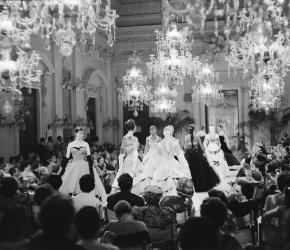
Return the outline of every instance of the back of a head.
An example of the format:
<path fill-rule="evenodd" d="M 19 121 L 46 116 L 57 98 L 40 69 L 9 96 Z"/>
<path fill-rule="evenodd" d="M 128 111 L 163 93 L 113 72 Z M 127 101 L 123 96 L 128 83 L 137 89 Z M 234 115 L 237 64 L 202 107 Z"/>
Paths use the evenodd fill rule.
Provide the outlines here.
<path fill-rule="evenodd" d="M 280 173 L 277 179 L 277 183 L 278 189 L 282 192 L 283 192 L 285 185 L 285 181 L 288 176 L 288 179 L 290 175 L 288 174 L 290 173 L 283 173 L 282 171 L 281 175 Z"/>
<path fill-rule="evenodd" d="M 244 196 L 248 199 L 252 199 L 254 194 L 254 186 L 250 183 L 242 183 L 241 186 L 241 191 Z"/>
<path fill-rule="evenodd" d="M 228 201 L 227 202 L 227 198 L 224 192 L 221 191 L 216 189 L 211 189 L 208 193 L 209 197 L 214 197 L 218 198 L 227 205 Z"/>
<path fill-rule="evenodd" d="M 70 197 L 59 194 L 54 194 L 49 197 L 45 200 L 41 206 L 39 217 L 41 225 L 43 232 L 49 235 L 56 237 L 62 237 L 70 228 L 73 222 L 75 214 L 73 203 Z"/>
<path fill-rule="evenodd" d="M 43 137 L 41 137 L 40 140 L 41 143 L 45 143 L 46 139 Z"/>
<path fill-rule="evenodd" d="M 47 183 L 52 186 L 52 187 L 55 191 L 59 190 L 59 189 L 62 184 L 62 179 L 60 175 L 54 174 L 50 174 L 47 178 Z"/>
<path fill-rule="evenodd" d="M 180 233 L 180 245 L 182 250 L 217 250 L 218 240 L 217 232 L 215 227 L 210 221 L 205 218 L 197 217 L 192 217 L 187 220 L 183 226 Z"/>
<path fill-rule="evenodd" d="M 131 131 L 135 129 L 136 125 L 134 120 L 132 119 L 130 119 L 125 122 L 125 127 L 126 131 Z"/>
<path fill-rule="evenodd" d="M 145 201 L 147 205 L 155 206 L 159 206 L 160 201 L 162 196 L 162 189 L 158 186 L 150 185 L 146 187 L 144 191 L 144 196 L 143 196 Z"/>
<path fill-rule="evenodd" d="M 120 187 L 121 191 L 130 191 L 132 189 L 133 183 L 133 178 L 127 173 L 125 173 L 121 175 L 120 176 L 118 179 L 118 186 Z"/>
<path fill-rule="evenodd" d="M 127 214 L 131 214 L 132 212 L 132 208 L 130 204 L 126 201 L 124 200 L 122 200 L 118 202 L 114 207 L 114 211 L 116 215 L 117 218 L 120 219 L 122 215 Z"/>
<path fill-rule="evenodd" d="M 87 175 L 84 175 L 80 178 L 79 183 L 80 188 L 82 192 L 87 193 L 89 193 L 94 190 L 95 186 L 95 181 L 93 176 L 89 174 L 85 174 Z"/>
<path fill-rule="evenodd" d="M 227 210 L 226 206 L 219 198 L 215 197 L 211 197 L 206 199 L 205 199 L 200 207 L 200 212 L 202 217 L 206 218 L 212 221 L 218 230 L 225 222 L 227 217 Z"/>
<path fill-rule="evenodd" d="M 40 186 L 35 190 L 34 199 L 35 203 L 39 206 L 41 206 L 41 205 L 44 201 L 47 198 L 51 195 L 53 194 L 53 190 L 51 186 L 47 184 L 45 185 Z"/>
<path fill-rule="evenodd" d="M 9 241 L 18 240 L 24 237 L 25 236 L 26 228 L 26 215 L 24 207 L 20 206 L 14 206 L 6 209 L 4 212 L 2 219 L 1 218 L 0 231 L 1 239 L 7 240 Z"/>
<path fill-rule="evenodd" d="M 16 180 L 12 177 L 5 177 L 1 180 L 0 185 L 0 194 L 4 195 L 6 197 L 10 197 L 14 196 L 17 192 L 18 184 Z"/>
<path fill-rule="evenodd" d="M 87 206 L 82 208 L 81 208 L 79 212 L 76 215 L 75 222 L 76 228 L 81 238 L 86 239 L 95 239 L 96 237 L 97 231 L 99 230 L 100 226 L 100 220 L 99 215 L 96 208 Z"/>

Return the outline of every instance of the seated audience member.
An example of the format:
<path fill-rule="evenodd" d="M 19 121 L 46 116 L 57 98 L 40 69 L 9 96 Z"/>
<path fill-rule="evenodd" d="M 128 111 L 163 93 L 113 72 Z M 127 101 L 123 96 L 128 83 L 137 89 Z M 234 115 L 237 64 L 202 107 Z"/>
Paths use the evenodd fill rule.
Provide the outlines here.
<path fill-rule="evenodd" d="M 256 200 L 253 200 L 254 191 L 254 187 L 252 184 L 248 183 L 242 183 L 241 186 L 241 193 L 237 193 L 233 194 L 228 197 L 228 206 L 234 215 L 238 217 L 242 217 L 249 214 L 252 210 L 257 208 L 257 204 L 258 205 Z"/>
<path fill-rule="evenodd" d="M 278 218 L 278 225 L 283 225 L 285 216 L 288 211 L 290 211 L 290 186 L 286 187 L 285 188 L 284 194 L 285 192 L 284 199 L 284 204 L 276 206 L 276 207 L 271 210 L 267 211 L 263 216 L 263 218 L 266 223 L 272 220 L 272 218 Z"/>
<path fill-rule="evenodd" d="M 240 169 L 237 175 L 236 182 L 237 184 L 248 183 L 260 183 L 263 179 L 262 175 L 258 169 L 254 166 L 247 163 L 244 163 L 242 167 Z"/>
<path fill-rule="evenodd" d="M 279 193 L 267 196 L 264 208 L 265 213 L 266 212 L 271 210 L 278 206 L 280 206 L 284 205 L 285 194 L 284 193 L 285 186 L 290 186 L 290 174 L 288 173 L 282 173 L 278 176 L 277 180 L 277 184 L 279 191 Z"/>
<path fill-rule="evenodd" d="M 95 182 L 94 177 L 89 174 L 82 176 L 79 181 L 79 185 L 80 187 L 81 193 L 73 197 L 73 203 L 77 213 L 82 207 L 87 206 L 91 206 L 97 208 L 99 212 L 99 210 L 102 206 L 101 202 L 97 197 L 96 199 L 95 195 L 93 191 L 95 188 Z"/>
<path fill-rule="evenodd" d="M 74 241 L 75 237 L 74 226 L 75 213 L 72 201 L 70 197 L 64 196 L 59 194 L 55 194 L 47 198 L 43 203 L 40 211 L 39 218 L 41 226 L 41 231 L 34 236 L 30 241 L 28 249 L 31 250 L 79 250 L 84 249 L 79 246 L 75 245 Z"/>
<path fill-rule="evenodd" d="M 144 198 L 146 203 L 145 206 L 141 207 L 134 207 L 133 210 L 134 219 L 140 221 L 144 222 L 148 228 L 156 228 L 165 229 L 166 227 L 171 225 L 171 224 L 176 222 L 176 216 L 175 211 L 168 207 L 165 207 L 161 208 L 159 204 L 160 200 L 162 196 L 162 190 L 160 187 L 156 186 L 149 186 L 145 188 L 144 194 Z"/>
<path fill-rule="evenodd" d="M 17 205 L 25 205 L 26 200 L 25 196 L 17 193 L 18 184 L 16 180 L 12 177 L 5 177 L 1 180 L 0 185 L 0 214 L 5 208 Z"/>
<path fill-rule="evenodd" d="M 53 190 L 51 186 L 47 184 L 45 185 L 43 185 L 36 188 L 34 195 L 34 201 L 36 206 L 33 206 L 33 213 L 36 220 L 37 220 L 37 217 L 40 210 L 40 207 L 46 198 L 53 194 Z"/>
<path fill-rule="evenodd" d="M 148 238 L 149 239 L 148 229 L 144 223 L 140 221 L 136 221 L 133 219 L 132 208 L 130 204 L 126 201 L 122 200 L 117 203 L 114 208 L 115 213 L 118 220 L 116 221 L 111 221 L 106 225 L 105 230 L 113 233 L 117 235 L 129 235 L 142 232 L 147 232 Z"/>
<path fill-rule="evenodd" d="M 218 198 L 211 197 L 204 200 L 201 206 L 201 216 L 210 220 L 211 220 L 216 227 L 218 236 L 219 244 L 219 249 L 228 250 L 241 250 L 242 248 L 241 244 L 238 241 L 235 237 L 230 234 L 225 234 L 221 229 L 223 226 L 227 218 L 227 208 L 225 204 Z"/>
<path fill-rule="evenodd" d="M 101 244 L 97 239 L 97 233 L 101 227 L 100 222 L 99 214 L 95 207 L 94 207 L 87 206 L 80 209 L 76 216 L 75 222 L 76 228 L 80 238 L 78 244 L 86 250 L 117 250 L 118 248 L 111 245 L 105 244 Z"/>
<path fill-rule="evenodd" d="M 62 184 L 62 179 L 60 175 L 54 174 L 50 174 L 47 178 L 47 183 L 52 186 L 53 190 L 56 192 L 58 192 L 60 187 Z"/>
<path fill-rule="evenodd" d="M 228 207 L 228 201 L 226 196 L 225 193 L 219 190 L 215 189 L 211 189 L 208 193 L 209 197 L 213 197 L 218 198 L 226 205 L 227 209 L 227 218 L 222 228 L 222 230 L 226 233 L 231 233 L 235 232 L 238 228 L 237 224 L 234 217 L 235 217 L 231 211 Z"/>
<path fill-rule="evenodd" d="M 3 250 L 26 250 L 28 246 L 29 241 L 25 236 L 27 222 L 27 218 L 25 210 L 22 206 L 14 206 L 5 210 L 5 212 L 2 218 L 1 217 L 0 232 L 0 249 Z"/>
<path fill-rule="evenodd" d="M 218 237 L 216 228 L 211 221 L 208 220 L 204 218 L 196 217 L 192 217 L 187 220 L 183 226 L 180 233 L 180 246 L 182 250 L 218 250 Z"/>
<path fill-rule="evenodd" d="M 118 184 L 120 188 L 120 192 L 118 192 L 107 197 L 107 201 L 108 203 L 107 205 L 108 209 L 113 210 L 114 207 L 119 201 L 124 200 L 128 202 L 132 207 L 135 206 L 143 206 L 144 202 L 143 198 L 139 196 L 132 193 L 131 194 L 131 190 L 133 185 L 133 179 L 129 174 L 125 173 L 118 178 Z"/>

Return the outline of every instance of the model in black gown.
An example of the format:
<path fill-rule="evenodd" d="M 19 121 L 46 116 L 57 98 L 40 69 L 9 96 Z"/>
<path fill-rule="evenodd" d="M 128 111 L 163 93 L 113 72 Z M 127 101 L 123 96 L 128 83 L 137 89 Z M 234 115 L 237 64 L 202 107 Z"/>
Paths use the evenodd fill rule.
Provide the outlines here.
<path fill-rule="evenodd" d="M 224 153 L 225 160 L 227 161 L 228 166 L 231 166 L 240 165 L 240 164 L 236 158 L 233 154 L 231 150 L 228 148 L 224 134 L 222 126 L 220 126 L 218 127 L 219 131 L 219 137 L 221 145 L 221 148 Z"/>
<path fill-rule="evenodd" d="M 194 185 L 197 192 L 204 192 L 210 190 L 220 182 L 219 178 L 215 172 L 210 166 L 207 160 L 203 154 L 204 152 L 204 148 L 199 137 L 193 134 L 194 130 L 194 126 L 192 123 L 189 127 L 189 134 L 185 138 L 185 142 L 184 146 L 186 151 L 185 152 L 185 157 L 189 165 Z"/>

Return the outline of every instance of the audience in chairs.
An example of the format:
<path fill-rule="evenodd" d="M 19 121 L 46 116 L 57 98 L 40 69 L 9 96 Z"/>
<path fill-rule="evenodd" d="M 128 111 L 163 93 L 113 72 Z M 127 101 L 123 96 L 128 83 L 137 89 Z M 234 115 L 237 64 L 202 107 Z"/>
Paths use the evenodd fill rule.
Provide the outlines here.
<path fill-rule="evenodd" d="M 116 245 L 120 247 L 126 247 L 139 246 L 148 244 L 150 240 L 147 226 L 143 222 L 139 221 L 133 219 L 132 208 L 130 204 L 126 201 L 119 201 L 114 208 L 115 213 L 118 220 L 116 221 L 110 221 L 105 227 L 105 231 L 113 232 L 116 236 L 113 242 Z"/>
<path fill-rule="evenodd" d="M 133 185 L 133 179 L 129 174 L 125 173 L 118 178 L 118 185 L 120 189 L 120 192 L 115 193 L 107 197 L 107 208 L 111 210 L 113 210 L 115 205 L 120 201 L 123 200 L 127 201 L 132 207 L 135 206 L 143 206 L 144 202 L 143 198 L 139 196 L 132 193 L 131 192 Z"/>
<path fill-rule="evenodd" d="M 81 193 L 73 197 L 73 201 L 76 212 L 77 212 L 83 207 L 87 206 L 91 206 L 97 208 L 99 212 L 102 206 L 102 205 L 101 201 L 97 198 L 96 198 L 94 193 L 93 191 L 95 188 L 95 181 L 93 176 L 89 174 L 86 174 L 81 177 L 79 181 L 79 185 L 80 187 Z"/>
<path fill-rule="evenodd" d="M 76 213 L 75 226 L 80 238 L 78 244 L 86 250 L 117 250 L 118 248 L 114 246 L 106 244 L 101 244 L 97 238 L 97 233 L 100 229 L 101 225 L 100 222 L 100 218 L 97 209 L 94 207 L 86 206 L 82 208 L 81 208 L 77 214 Z"/>
<path fill-rule="evenodd" d="M 238 241 L 235 237 L 230 234 L 225 234 L 222 230 L 222 228 L 227 218 L 227 208 L 225 204 L 218 198 L 211 197 L 204 200 L 201 206 L 201 216 L 210 220 L 211 220 L 216 228 L 218 237 L 218 242 L 219 248 L 217 249 L 230 250 L 241 250 L 242 248 L 241 244 Z"/>

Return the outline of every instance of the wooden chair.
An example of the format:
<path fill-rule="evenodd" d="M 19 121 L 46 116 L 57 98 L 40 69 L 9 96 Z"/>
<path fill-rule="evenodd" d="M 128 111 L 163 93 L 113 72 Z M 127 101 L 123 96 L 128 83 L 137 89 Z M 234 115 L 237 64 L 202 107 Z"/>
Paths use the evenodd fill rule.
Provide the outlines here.
<path fill-rule="evenodd" d="M 175 223 L 171 223 L 170 225 L 163 229 L 157 228 L 148 228 L 151 241 L 151 245 L 152 249 L 165 250 L 173 250 L 177 249 L 177 236 L 176 227 Z"/>
<path fill-rule="evenodd" d="M 151 249 L 149 236 L 148 233 L 149 232 L 144 231 L 142 232 L 135 233 L 133 234 L 121 235 L 117 235 L 115 239 L 113 241 L 113 245 L 117 246 L 121 249 L 119 250 L 149 250 Z"/>

